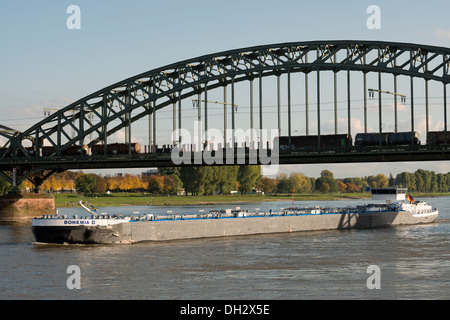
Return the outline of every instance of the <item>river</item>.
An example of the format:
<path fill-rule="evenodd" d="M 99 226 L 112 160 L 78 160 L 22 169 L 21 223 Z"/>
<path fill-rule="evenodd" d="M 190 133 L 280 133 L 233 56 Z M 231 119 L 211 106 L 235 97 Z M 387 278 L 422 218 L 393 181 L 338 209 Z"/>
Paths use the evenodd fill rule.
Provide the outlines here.
<path fill-rule="evenodd" d="M 364 299 L 450 299 L 450 197 L 423 199 L 441 211 L 436 223 L 427 225 L 405 226 L 366 230 L 326 231 L 166 242 L 160 243 L 142 243 L 131 245 L 34 245 L 30 224 L 0 224 L 0 299 L 127 299 L 238 300 Z M 113 213 L 167 213 L 190 213 L 218 208 L 234 208 L 235 204 L 218 206 L 101 208 L 101 211 Z M 297 206 L 352 206 L 364 203 L 368 200 L 296 202 Z M 67 280 L 72 275 L 66 271 L 72 265 L 79 266 L 81 289 L 68 290 Z M 268 210 L 291 206 L 290 202 L 241 204 L 241 208 Z M 377 266 L 379 289 L 369 289 L 367 283 L 372 274 L 368 272 L 369 266 Z M 59 209 L 59 214 L 83 214 L 80 208 Z"/>

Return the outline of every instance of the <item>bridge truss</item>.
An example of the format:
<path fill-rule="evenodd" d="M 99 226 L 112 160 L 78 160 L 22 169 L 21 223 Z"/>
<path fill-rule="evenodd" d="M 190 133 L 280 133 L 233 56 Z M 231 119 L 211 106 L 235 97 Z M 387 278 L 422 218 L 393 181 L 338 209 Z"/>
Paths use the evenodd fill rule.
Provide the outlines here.
<path fill-rule="evenodd" d="M 288 136 L 292 136 L 291 89 L 291 74 L 304 73 L 307 94 L 308 76 L 316 72 L 317 92 L 315 104 L 317 112 L 317 135 L 321 136 L 320 103 L 320 74 L 324 71 L 333 71 L 335 79 L 334 88 L 336 93 L 336 73 L 346 71 L 349 84 L 351 73 L 357 71 L 363 74 L 364 106 L 364 132 L 367 132 L 367 91 L 366 74 L 373 73 L 379 74 L 379 133 L 383 130 L 381 120 L 382 116 L 381 99 L 382 85 L 381 74 L 392 74 L 396 91 L 397 76 L 410 77 L 411 87 L 409 100 L 411 113 L 411 132 L 415 129 L 414 102 L 414 78 L 424 79 L 427 93 L 429 80 L 441 83 L 444 100 L 442 109 L 443 131 L 447 131 L 447 101 L 446 86 L 450 81 L 450 48 L 414 44 L 371 41 L 310 41 L 265 45 L 226 51 L 179 62 L 134 76 L 102 89 L 55 112 L 23 132 L 0 133 L 9 140 L 0 155 L 0 174 L 15 186 L 27 178 L 39 186 L 51 173 L 80 167 L 80 161 L 69 161 L 61 154 L 74 145 L 83 146 L 90 136 L 88 147 L 99 144 L 104 146 L 103 167 L 133 166 L 131 132 L 133 123 L 143 118 L 148 117 L 148 137 L 152 152 L 156 152 L 157 146 L 158 111 L 173 105 L 172 125 L 174 130 L 183 128 L 182 100 L 195 98 L 206 103 L 198 108 L 199 119 L 204 110 L 203 130 L 208 131 L 208 92 L 214 89 L 224 87 L 225 97 L 227 88 L 231 88 L 231 105 L 235 104 L 235 83 L 249 81 L 252 98 L 254 80 L 259 82 L 259 106 L 251 107 L 251 129 L 263 129 L 263 109 L 262 98 L 263 78 L 273 76 L 277 79 L 277 130 L 281 132 L 280 89 L 280 76 L 287 73 L 288 89 L 287 93 L 288 107 Z M 106 159 L 108 139 L 119 130 L 125 130 L 125 141 L 129 146 L 128 157 L 118 165 Z M 348 133 L 351 132 L 350 85 L 348 85 Z M 155 166 L 157 155 L 148 154 L 148 162 L 143 161 L 139 165 Z M 84 159 L 82 168 L 95 168 L 99 166 L 93 159 Z M 231 128 L 233 132 L 236 128 L 235 108 L 231 108 Z M 44 142 L 53 148 L 50 154 L 43 156 Z M 259 120 L 253 123 L 253 109 L 259 109 Z M 304 120 L 308 136 L 310 121 L 306 112 Z M 223 123 L 224 129 L 229 127 L 226 114 Z M 305 106 L 308 111 L 309 99 L 306 93 Z M 428 100 L 427 96 L 427 129 L 428 133 Z M 397 113 L 394 127 L 397 132 Z M 397 99 L 395 99 L 395 110 L 397 110 Z"/>

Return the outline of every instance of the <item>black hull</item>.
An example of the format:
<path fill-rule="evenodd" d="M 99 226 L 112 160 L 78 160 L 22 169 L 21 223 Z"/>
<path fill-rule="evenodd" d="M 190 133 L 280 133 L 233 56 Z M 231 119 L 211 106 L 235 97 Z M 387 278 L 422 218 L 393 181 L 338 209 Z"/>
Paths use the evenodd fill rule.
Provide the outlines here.
<path fill-rule="evenodd" d="M 99 237 L 97 229 L 89 229 L 84 226 L 69 226 L 51 227 L 33 226 L 32 231 L 37 242 L 41 243 L 64 244 L 95 244 L 102 243 L 101 238 L 104 237 Z"/>

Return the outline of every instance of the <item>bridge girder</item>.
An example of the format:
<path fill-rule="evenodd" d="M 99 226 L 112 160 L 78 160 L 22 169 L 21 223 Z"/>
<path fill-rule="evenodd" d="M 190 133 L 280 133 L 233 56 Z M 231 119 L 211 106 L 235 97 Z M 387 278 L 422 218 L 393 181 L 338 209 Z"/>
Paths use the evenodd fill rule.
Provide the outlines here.
<path fill-rule="evenodd" d="M 183 61 L 149 71 L 127 79 L 105 88 L 75 102 L 51 115 L 17 136 L 10 137 L 11 142 L 9 147 L 14 154 L 22 152 L 29 157 L 21 142 L 26 137 L 33 137 L 41 143 L 46 138 L 55 148 L 54 155 L 74 144 L 82 144 L 88 135 L 96 134 L 96 138 L 91 141 L 90 145 L 106 141 L 109 136 L 140 119 L 178 101 L 221 86 L 267 76 L 299 72 L 308 73 L 314 71 L 352 71 L 386 73 L 414 77 L 441 82 L 445 84 L 450 83 L 450 49 L 446 48 L 413 44 L 370 41 L 311 41 L 266 45 L 226 51 Z M 117 120 L 116 126 L 108 129 L 107 124 Z M 70 130 L 76 133 L 73 137 Z"/>

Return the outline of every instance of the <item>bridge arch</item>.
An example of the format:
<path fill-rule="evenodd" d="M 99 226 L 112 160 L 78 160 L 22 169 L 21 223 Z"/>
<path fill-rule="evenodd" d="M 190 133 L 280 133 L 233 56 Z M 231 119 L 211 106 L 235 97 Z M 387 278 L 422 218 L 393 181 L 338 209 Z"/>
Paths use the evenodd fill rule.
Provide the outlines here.
<path fill-rule="evenodd" d="M 311 41 L 264 45 L 221 52 L 179 62 L 149 71 L 124 80 L 100 90 L 75 102 L 44 119 L 19 135 L 11 138 L 10 148 L 13 153 L 22 153 L 29 157 L 22 143 L 25 137 L 33 137 L 36 142 L 34 147 L 41 148 L 45 139 L 54 147 L 53 156 L 75 144 L 83 145 L 87 135 L 97 135 L 89 144 L 102 143 L 106 144 L 109 136 L 124 128 L 128 128 L 126 140 L 131 140 L 130 128 L 132 123 L 170 105 L 179 103 L 184 99 L 202 94 L 206 91 L 236 83 L 271 76 L 301 72 L 306 74 L 316 71 L 359 71 L 365 74 L 370 72 L 385 73 L 441 82 L 445 87 L 450 81 L 450 49 L 446 48 L 413 44 L 375 41 Z M 39 152 L 34 152 L 35 157 L 39 157 Z M 116 123 L 108 128 L 112 122 Z"/>

